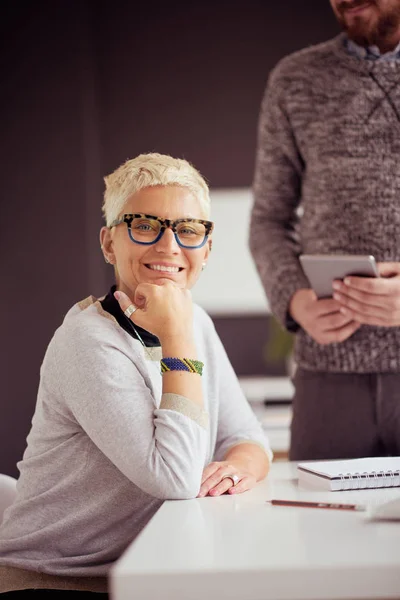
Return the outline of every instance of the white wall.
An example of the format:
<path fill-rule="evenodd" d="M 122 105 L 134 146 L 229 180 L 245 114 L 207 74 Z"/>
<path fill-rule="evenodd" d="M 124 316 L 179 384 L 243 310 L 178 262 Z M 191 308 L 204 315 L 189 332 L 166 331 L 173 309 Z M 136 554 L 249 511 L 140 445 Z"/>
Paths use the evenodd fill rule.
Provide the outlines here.
<path fill-rule="evenodd" d="M 211 190 L 211 219 L 215 224 L 213 236 L 213 248 L 206 268 L 193 289 L 193 299 L 212 315 L 229 315 L 260 314 L 269 312 L 268 304 L 248 247 L 249 223 L 252 204 L 252 194 L 250 188 L 240 188 L 228 189 L 224 188 Z"/>

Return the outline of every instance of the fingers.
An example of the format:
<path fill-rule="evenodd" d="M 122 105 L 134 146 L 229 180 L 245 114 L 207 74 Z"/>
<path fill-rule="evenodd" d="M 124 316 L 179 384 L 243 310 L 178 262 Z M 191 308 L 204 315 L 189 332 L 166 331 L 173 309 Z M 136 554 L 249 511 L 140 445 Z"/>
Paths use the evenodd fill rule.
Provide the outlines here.
<path fill-rule="evenodd" d="M 351 315 L 347 315 L 340 312 L 341 304 L 335 298 L 319 299 L 314 298 L 310 300 L 309 290 L 298 290 L 291 300 L 291 313 L 293 317 L 308 334 L 319 344 L 324 345 L 343 341 L 352 335 L 360 326 Z"/>
<path fill-rule="evenodd" d="M 308 322 L 307 331 L 316 342 L 322 345 L 341 342 L 351 336 L 361 325 L 350 315 L 342 313 L 337 308 L 336 312 L 314 318 L 310 316 Z M 336 305 L 339 307 L 341 306 L 336 301 Z"/>
<path fill-rule="evenodd" d="M 129 297 L 124 292 L 120 291 L 116 291 L 115 293 L 114 291 L 114 296 L 118 302 L 123 312 L 132 304 L 133 304 Z"/>
<path fill-rule="evenodd" d="M 255 478 L 246 474 L 240 474 L 237 468 L 227 463 L 213 462 L 206 467 L 203 472 L 202 482 L 198 496 L 199 498 L 204 497 L 207 495 L 214 496 L 218 496 L 232 490 L 233 487 L 235 492 L 245 491 L 253 487 L 256 482 Z M 235 487 L 232 479 L 225 476 L 229 474 L 236 475 L 240 478 L 238 483 Z"/>
<path fill-rule="evenodd" d="M 354 301 L 347 301 L 346 305 L 340 310 L 345 316 L 353 319 L 361 324 L 380 326 L 385 327 L 396 326 L 400 325 L 400 310 L 390 311 L 392 310 L 387 311 L 358 303 Z"/>
<path fill-rule="evenodd" d="M 319 329 L 322 333 L 331 331 L 337 329 L 339 329 L 350 323 L 353 319 L 340 312 L 340 309 L 336 312 L 319 318 L 318 321 L 318 325 Z"/>
<path fill-rule="evenodd" d="M 132 304 L 139 309 L 145 309 L 148 297 L 155 292 L 156 286 L 152 284 L 139 284 L 136 289 L 134 295 L 133 300 L 131 300 L 127 294 L 123 291 L 119 290 L 114 293 L 114 296 L 117 300 L 122 310 L 124 311 Z"/>
<path fill-rule="evenodd" d="M 343 282 L 335 281 L 333 285 L 334 290 L 347 294 L 353 291 L 365 292 L 369 295 L 386 296 L 394 293 L 400 289 L 400 277 L 399 273 L 393 273 L 390 268 L 386 270 L 387 274 L 388 275 L 375 278 L 371 277 L 360 277 L 350 276 L 345 278 Z"/>
<path fill-rule="evenodd" d="M 233 483 L 232 479 L 228 478 L 226 478 L 221 480 L 218 484 L 210 489 L 208 493 L 211 496 L 218 496 L 227 492 L 228 490 L 232 488 L 234 484 Z"/>
<path fill-rule="evenodd" d="M 378 267 L 381 277 L 360 277 L 350 276 L 341 281 L 333 281 L 333 298 L 310 301 L 309 295 L 303 294 L 304 290 L 299 290 L 292 300 L 291 308 L 296 309 L 295 319 L 306 332 L 318 343 L 322 345 L 343 342 L 354 334 L 362 324 L 391 327 L 400 325 L 400 262 L 398 263 L 379 263 Z"/>
<path fill-rule="evenodd" d="M 145 284 L 140 284 L 136 287 L 133 300 L 134 300 L 135 305 L 143 309 L 145 308 L 148 300 L 151 294 L 157 293 L 154 284 L 149 284 L 143 283 Z"/>
<path fill-rule="evenodd" d="M 130 299 L 124 292 L 120 291 L 114 292 L 114 296 L 117 300 L 119 304 L 121 309 L 127 317 L 134 323 L 140 326 L 141 316 L 143 316 L 143 311 L 134 303 Z M 124 311 L 131 307 L 136 309 L 134 310 L 130 310 L 129 314 Z"/>
<path fill-rule="evenodd" d="M 377 265 L 380 276 L 386 278 L 390 278 L 396 276 L 400 274 L 400 262 L 384 262 L 382 263 L 378 263 Z"/>
<path fill-rule="evenodd" d="M 319 344 L 324 345 L 335 343 L 339 343 L 344 341 L 350 337 L 360 328 L 361 324 L 357 320 L 353 320 L 348 323 L 342 327 L 334 330 L 329 331 L 316 334 L 312 336 Z"/>
<path fill-rule="evenodd" d="M 220 483 L 209 491 L 209 496 L 217 496 L 223 494 L 227 492 L 231 495 L 244 492 L 250 489 L 254 486 L 256 482 L 254 477 L 247 476 L 243 476 L 238 483 L 234 486 L 232 479 L 228 478 L 223 479 Z"/>
<path fill-rule="evenodd" d="M 248 490 L 253 488 L 256 482 L 255 478 L 254 477 L 244 476 L 237 484 L 236 486 L 232 486 L 228 489 L 228 493 L 231 495 L 237 494 L 238 493 L 242 493 Z"/>
<path fill-rule="evenodd" d="M 337 298 L 341 305 L 341 314 L 346 315 L 350 315 L 352 310 L 366 316 L 372 316 L 374 315 L 381 318 L 385 317 L 387 313 L 396 308 L 395 306 L 384 306 L 380 305 L 375 302 L 371 303 L 367 302 L 363 299 L 336 293 Z M 350 309 L 347 311 L 343 309 Z"/>
<path fill-rule="evenodd" d="M 369 291 L 357 288 L 341 283 L 337 284 L 335 283 L 333 298 L 342 305 L 343 301 L 343 297 L 353 298 L 360 301 L 371 305 L 380 306 L 387 299 L 388 295 L 388 290 L 385 291 L 385 293 L 377 293 L 377 290 L 373 294 Z"/>
<path fill-rule="evenodd" d="M 315 317 L 319 317 L 338 312 L 340 308 L 340 306 L 337 301 L 333 298 L 329 298 L 325 299 L 321 299 L 316 301 L 313 307 L 313 312 Z"/>
<path fill-rule="evenodd" d="M 353 317 L 358 323 L 368 325 L 372 325 L 384 327 L 391 327 L 400 325 L 400 314 L 398 313 L 395 315 L 388 315 L 384 317 L 380 317 L 375 315 L 367 315 L 363 313 L 348 309 L 343 309 L 347 313 Z"/>
<path fill-rule="evenodd" d="M 222 478 L 227 472 L 227 468 L 224 464 L 224 469 L 222 469 L 221 464 L 217 462 L 218 463 L 212 463 L 206 467 L 203 473 L 203 478 L 198 497 L 203 497 L 210 493 L 210 491 L 215 487 L 222 481 Z M 225 491 L 229 488 L 229 484 L 224 480 L 226 487 Z M 232 470 L 228 472 L 236 473 L 236 468 L 235 470 L 232 466 Z M 231 485 L 233 484 L 232 480 L 229 480 Z"/>
<path fill-rule="evenodd" d="M 214 462 L 207 465 L 208 466 L 204 469 L 201 483 L 203 484 L 207 479 L 217 472 L 220 467 L 219 463 Z"/>
<path fill-rule="evenodd" d="M 400 278 L 396 276 L 392 281 L 386 280 L 391 284 L 386 289 L 386 294 L 379 295 L 342 285 L 340 291 L 336 291 L 334 295 L 336 300 L 341 304 L 341 313 L 348 318 L 353 319 L 363 324 L 382 326 L 396 326 L 400 324 Z"/>

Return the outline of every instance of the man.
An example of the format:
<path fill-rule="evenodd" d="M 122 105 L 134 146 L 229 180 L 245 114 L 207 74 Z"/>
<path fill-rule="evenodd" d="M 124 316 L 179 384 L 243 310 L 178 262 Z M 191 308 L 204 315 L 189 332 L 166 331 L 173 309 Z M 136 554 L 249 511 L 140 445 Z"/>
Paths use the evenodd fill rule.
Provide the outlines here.
<path fill-rule="evenodd" d="M 296 332 L 296 371 L 290 456 L 292 460 L 356 457 L 391 454 L 400 455 L 400 75 L 400 0 L 329 0 L 344 32 L 332 40 L 303 50 L 283 59 L 271 73 L 261 110 L 254 190 L 255 201 L 251 221 L 250 246 L 273 311 L 285 327 Z M 297 256 L 301 254 L 373 254 L 378 262 L 381 278 L 349 277 L 333 284 L 333 298 L 318 300 L 303 273 Z"/>

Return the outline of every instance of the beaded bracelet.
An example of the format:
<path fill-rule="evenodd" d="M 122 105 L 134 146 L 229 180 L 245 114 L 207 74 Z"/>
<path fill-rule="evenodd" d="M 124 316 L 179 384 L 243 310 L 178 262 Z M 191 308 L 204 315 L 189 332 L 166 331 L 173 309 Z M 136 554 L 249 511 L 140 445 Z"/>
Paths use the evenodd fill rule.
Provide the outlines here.
<path fill-rule="evenodd" d="M 172 358 L 168 357 L 164 358 L 160 361 L 161 369 L 161 374 L 170 371 L 186 371 L 192 373 L 196 373 L 201 376 L 202 374 L 204 363 L 200 361 L 192 359 L 184 358 Z"/>

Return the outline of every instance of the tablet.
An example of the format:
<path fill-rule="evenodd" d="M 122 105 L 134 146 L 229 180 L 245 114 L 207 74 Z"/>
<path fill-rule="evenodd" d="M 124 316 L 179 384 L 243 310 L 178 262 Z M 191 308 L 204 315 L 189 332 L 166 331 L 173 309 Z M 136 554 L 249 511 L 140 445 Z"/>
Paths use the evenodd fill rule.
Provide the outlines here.
<path fill-rule="evenodd" d="M 332 297 L 333 293 L 332 284 L 333 280 L 343 280 L 346 276 L 351 275 L 369 277 L 379 277 L 379 273 L 377 267 L 374 256 L 368 255 L 310 255 L 304 254 L 299 256 L 303 270 L 309 281 L 310 285 L 315 292 L 318 298 L 323 298 Z"/>

